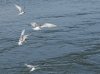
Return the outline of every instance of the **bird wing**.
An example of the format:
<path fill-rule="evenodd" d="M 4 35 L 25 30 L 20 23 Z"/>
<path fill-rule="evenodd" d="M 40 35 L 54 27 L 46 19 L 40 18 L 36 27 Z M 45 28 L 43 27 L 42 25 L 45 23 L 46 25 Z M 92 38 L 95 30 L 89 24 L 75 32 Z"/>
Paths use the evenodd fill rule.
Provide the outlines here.
<path fill-rule="evenodd" d="M 25 33 L 25 29 L 23 30 L 22 30 L 19 40 L 19 41 L 23 41 L 24 33 Z"/>
<path fill-rule="evenodd" d="M 29 68 L 33 68 L 33 65 L 31 65 L 25 64 L 25 66 Z"/>
<path fill-rule="evenodd" d="M 48 28 L 56 27 L 56 25 L 49 23 L 45 23 L 40 27 L 45 28 L 47 27 Z"/>
<path fill-rule="evenodd" d="M 21 33 L 21 36 L 24 35 L 25 31 L 25 29 L 23 29 Z"/>
<path fill-rule="evenodd" d="M 33 71 L 37 69 L 41 69 L 37 66 L 39 65 L 32 66 L 32 69 L 29 71 Z"/>
<path fill-rule="evenodd" d="M 15 7 L 19 10 L 17 11 L 22 12 L 22 8 L 18 5 L 15 4 Z"/>

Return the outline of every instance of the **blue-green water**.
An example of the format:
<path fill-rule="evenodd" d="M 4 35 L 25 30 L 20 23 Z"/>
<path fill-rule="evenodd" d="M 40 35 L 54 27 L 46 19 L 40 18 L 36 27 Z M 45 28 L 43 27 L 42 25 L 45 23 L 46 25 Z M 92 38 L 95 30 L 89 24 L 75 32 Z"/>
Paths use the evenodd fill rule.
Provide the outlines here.
<path fill-rule="evenodd" d="M 0 74 L 99 74 L 100 72 L 100 1 L 98 0 L 0 0 Z M 33 31 L 31 26 L 30 23 L 32 22 L 44 23 L 47 22 L 52 23 L 57 25 L 57 28 L 50 29 L 46 29 L 39 31 Z M 28 38 L 27 43 L 25 43 L 21 46 L 17 46 L 19 45 L 17 43 L 22 29 L 26 29 L 26 34 L 31 34 Z M 38 69 L 32 72 L 29 72 L 29 69 L 25 67 L 24 63 L 35 65 L 39 65 L 40 69 Z M 14 5 L 15 4 L 21 5 L 22 8 L 24 8 L 25 14 L 21 16 L 18 16 L 18 13 Z"/>

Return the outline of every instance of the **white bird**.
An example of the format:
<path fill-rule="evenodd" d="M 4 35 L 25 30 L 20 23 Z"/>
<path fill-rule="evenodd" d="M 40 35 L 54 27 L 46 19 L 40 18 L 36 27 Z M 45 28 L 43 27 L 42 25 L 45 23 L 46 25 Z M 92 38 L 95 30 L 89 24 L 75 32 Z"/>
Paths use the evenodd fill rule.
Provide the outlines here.
<path fill-rule="evenodd" d="M 35 66 L 26 64 L 24 65 L 30 69 L 30 73 L 31 72 L 37 69 L 38 66 Z"/>
<path fill-rule="evenodd" d="M 31 29 L 36 30 L 41 30 L 43 28 L 51 28 L 56 27 L 56 25 L 49 23 L 45 23 L 42 25 L 38 25 L 37 23 L 33 22 L 31 24 L 33 28 Z"/>
<path fill-rule="evenodd" d="M 19 40 L 18 45 L 22 45 L 24 43 L 22 42 L 26 42 L 25 41 L 29 35 L 24 35 L 25 31 L 25 30 L 26 29 L 22 30 Z"/>
<path fill-rule="evenodd" d="M 18 15 L 21 15 L 25 13 L 20 6 L 15 4 L 15 7 L 18 9 L 19 13 Z"/>

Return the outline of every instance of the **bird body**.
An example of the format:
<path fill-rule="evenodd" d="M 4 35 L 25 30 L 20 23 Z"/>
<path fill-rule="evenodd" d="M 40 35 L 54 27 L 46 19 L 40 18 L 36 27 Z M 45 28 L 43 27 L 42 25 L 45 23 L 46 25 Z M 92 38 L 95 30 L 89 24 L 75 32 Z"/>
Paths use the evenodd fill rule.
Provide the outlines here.
<path fill-rule="evenodd" d="M 39 27 L 31 28 L 34 30 L 40 30 L 42 29 L 38 26 Z"/>
<path fill-rule="evenodd" d="M 32 29 L 35 30 L 41 30 L 41 26 L 34 22 L 32 22 L 31 25 L 32 25 Z"/>
<path fill-rule="evenodd" d="M 25 11 L 24 13 L 23 11 L 18 14 L 19 15 L 21 15 L 25 13 Z"/>

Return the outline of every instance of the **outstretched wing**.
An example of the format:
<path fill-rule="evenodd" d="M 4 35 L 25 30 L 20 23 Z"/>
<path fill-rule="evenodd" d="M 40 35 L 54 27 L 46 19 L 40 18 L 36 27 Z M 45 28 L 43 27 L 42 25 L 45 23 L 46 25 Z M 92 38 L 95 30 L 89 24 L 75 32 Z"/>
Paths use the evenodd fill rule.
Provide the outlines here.
<path fill-rule="evenodd" d="M 54 24 L 49 23 L 45 23 L 40 27 L 45 28 L 47 27 L 48 28 L 56 27 L 56 25 Z"/>
<path fill-rule="evenodd" d="M 23 30 L 22 30 L 19 40 L 19 41 L 23 41 L 24 33 L 25 33 L 25 29 Z"/>
<path fill-rule="evenodd" d="M 25 31 L 25 29 L 23 29 L 21 33 L 21 36 L 24 35 Z"/>
<path fill-rule="evenodd" d="M 25 66 L 29 68 L 33 68 L 33 65 L 31 65 L 25 64 Z"/>
<path fill-rule="evenodd" d="M 15 7 L 19 10 L 17 11 L 22 12 L 22 8 L 18 5 L 15 4 Z"/>

